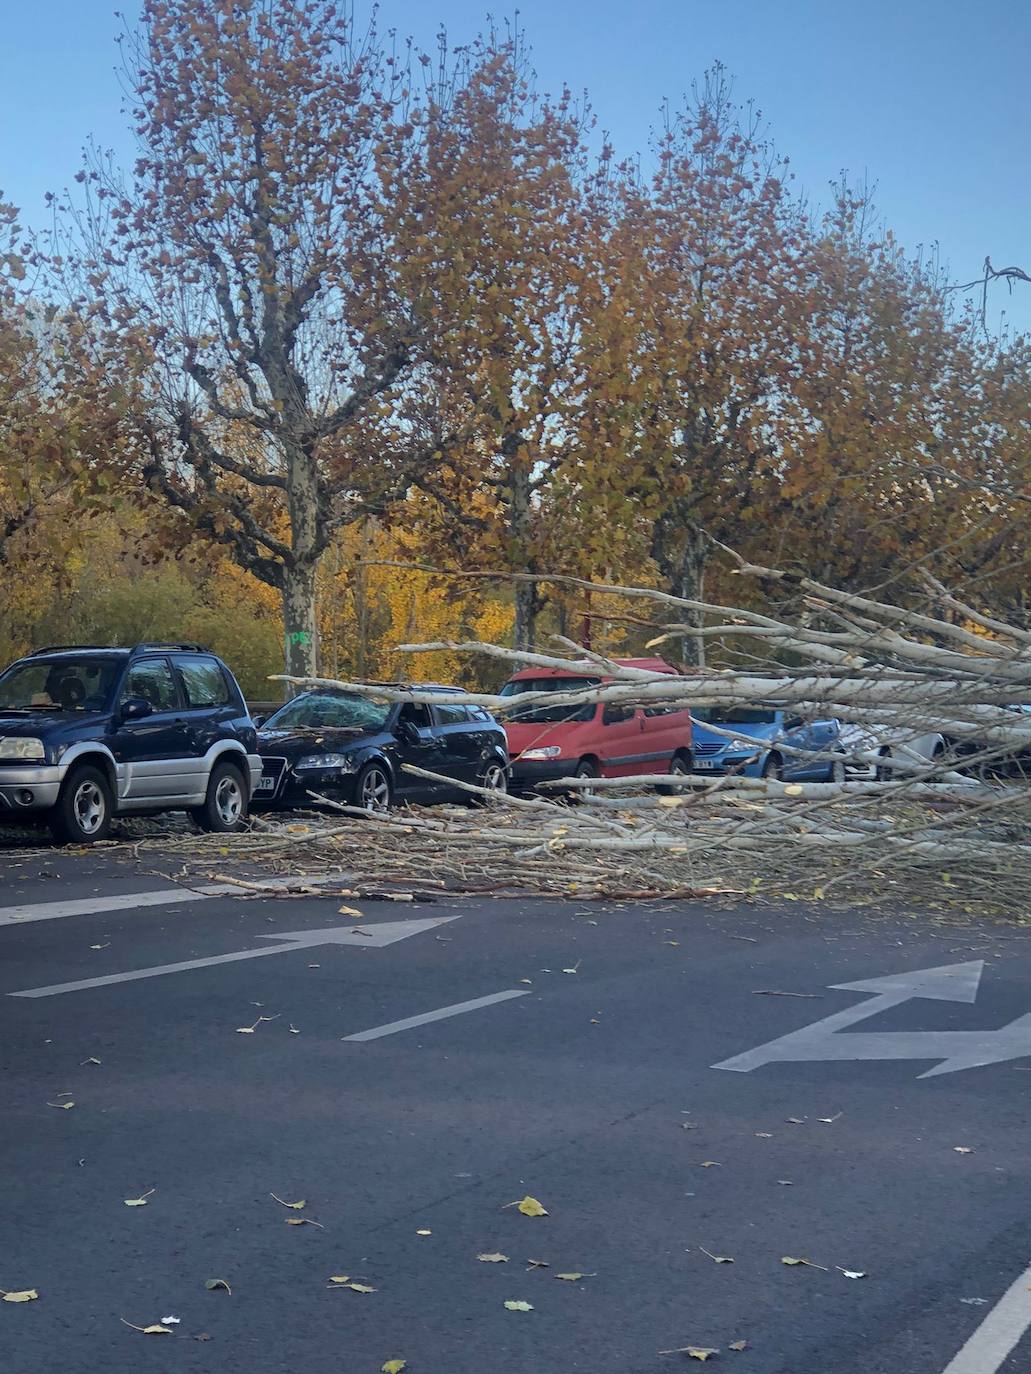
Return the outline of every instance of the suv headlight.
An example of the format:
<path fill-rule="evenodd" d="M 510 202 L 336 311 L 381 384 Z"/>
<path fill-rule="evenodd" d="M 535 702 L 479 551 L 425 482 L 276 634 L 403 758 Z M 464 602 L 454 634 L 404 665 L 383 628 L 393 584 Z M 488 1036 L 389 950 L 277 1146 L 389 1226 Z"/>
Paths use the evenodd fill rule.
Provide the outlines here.
<path fill-rule="evenodd" d="M 552 759 L 560 757 L 562 751 L 560 746 L 552 746 L 533 748 L 523 751 L 518 758 L 525 760 L 541 760 Z"/>
<path fill-rule="evenodd" d="M 16 736 L 18 737 L 0 737 L 0 759 L 12 760 L 43 761 L 46 757 L 43 741 L 37 738 Z"/>
<path fill-rule="evenodd" d="M 334 753 L 326 753 L 301 757 L 295 764 L 295 771 L 308 770 L 337 770 L 345 772 L 356 772 L 356 762 L 353 756 Z"/>

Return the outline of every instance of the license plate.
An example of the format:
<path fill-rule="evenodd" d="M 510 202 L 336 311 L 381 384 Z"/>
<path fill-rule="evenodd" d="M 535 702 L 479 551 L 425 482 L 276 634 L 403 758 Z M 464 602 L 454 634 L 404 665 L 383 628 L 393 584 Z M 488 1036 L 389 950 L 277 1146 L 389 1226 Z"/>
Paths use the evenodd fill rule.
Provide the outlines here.
<path fill-rule="evenodd" d="M 270 792 L 274 790 L 276 785 L 276 778 L 270 775 L 262 775 L 259 780 L 256 788 L 256 792 Z"/>
<path fill-rule="evenodd" d="M 702 770 L 713 770 L 716 766 L 716 762 L 713 760 L 696 760 L 693 765 L 695 769 Z"/>

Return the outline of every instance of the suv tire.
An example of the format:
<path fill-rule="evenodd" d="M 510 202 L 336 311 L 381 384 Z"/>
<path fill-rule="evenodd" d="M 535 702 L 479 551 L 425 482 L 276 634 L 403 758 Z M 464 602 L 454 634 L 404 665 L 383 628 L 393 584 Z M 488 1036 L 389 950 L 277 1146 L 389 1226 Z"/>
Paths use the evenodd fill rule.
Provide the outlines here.
<path fill-rule="evenodd" d="M 192 818 L 201 829 L 210 833 L 232 833 L 241 829 L 247 810 L 247 794 L 242 772 L 234 763 L 220 760 L 215 763 L 210 774 L 206 797 L 203 805 L 190 811 Z"/>
<path fill-rule="evenodd" d="M 48 820 L 53 837 L 60 844 L 90 845 L 107 837 L 110 830 L 114 813 L 114 800 L 109 780 L 101 768 L 85 764 L 73 768 L 65 780 Z"/>

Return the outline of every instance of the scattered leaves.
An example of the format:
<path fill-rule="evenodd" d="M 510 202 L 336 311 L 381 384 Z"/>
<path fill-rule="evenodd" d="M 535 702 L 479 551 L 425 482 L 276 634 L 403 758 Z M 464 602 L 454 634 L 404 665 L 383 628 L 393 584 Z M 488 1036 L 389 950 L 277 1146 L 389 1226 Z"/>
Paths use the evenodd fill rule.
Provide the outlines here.
<path fill-rule="evenodd" d="M 147 1205 L 147 1199 L 157 1190 L 153 1188 L 138 1197 L 125 1199 L 123 1204 L 129 1207 L 141 1207 Z"/>
<path fill-rule="evenodd" d="M 204 1288 L 208 1291 L 224 1290 L 231 1295 L 232 1290 L 228 1282 L 223 1279 L 212 1278 L 205 1281 Z"/>
<path fill-rule="evenodd" d="M 481 1253 L 477 1255 L 477 1260 L 486 1263 L 500 1263 L 509 1261 L 509 1257 L 499 1252 L 489 1252 L 487 1253 Z"/>
<path fill-rule="evenodd" d="M 330 1283 L 326 1286 L 332 1289 L 346 1289 L 363 1294 L 370 1294 L 374 1293 L 378 1290 L 371 1286 L 356 1282 L 351 1281 L 345 1276 L 339 1276 L 335 1278 L 331 1278 Z"/>
<path fill-rule="evenodd" d="M 272 1198 L 283 1206 L 293 1210 L 301 1210 L 305 1208 L 306 1204 L 306 1200 L 302 1199 L 295 1202 L 289 1202 L 284 1200 L 273 1193 L 269 1193 Z"/>
<path fill-rule="evenodd" d="M 521 1300 L 506 1300 L 503 1305 L 507 1310 L 514 1311 L 526 1312 L 534 1310 L 533 1305 Z"/>
<path fill-rule="evenodd" d="M 175 1334 L 170 1327 L 157 1323 L 144 1327 L 140 1327 L 120 1317 L 121 1322 L 132 1329 L 143 1334 Z"/>
<path fill-rule="evenodd" d="M 506 1204 L 506 1208 L 516 1206 L 521 1214 L 530 1217 L 540 1217 L 550 1215 L 537 1198 L 527 1195 L 522 1200 Z"/>

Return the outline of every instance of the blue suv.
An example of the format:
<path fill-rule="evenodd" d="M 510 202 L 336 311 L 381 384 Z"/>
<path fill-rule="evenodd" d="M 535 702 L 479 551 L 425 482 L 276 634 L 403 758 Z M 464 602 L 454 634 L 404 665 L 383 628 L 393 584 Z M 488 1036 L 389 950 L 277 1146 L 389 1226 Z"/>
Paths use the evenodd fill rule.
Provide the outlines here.
<path fill-rule="evenodd" d="M 0 821 L 46 819 L 56 840 L 86 845 L 106 837 L 115 816 L 146 815 L 185 809 L 204 830 L 227 833 L 240 827 L 262 770 L 255 729 L 235 678 L 218 658 L 196 645 L 144 643 L 131 648 L 61 647 L 42 649 L 15 662 L 0 675 Z"/>

